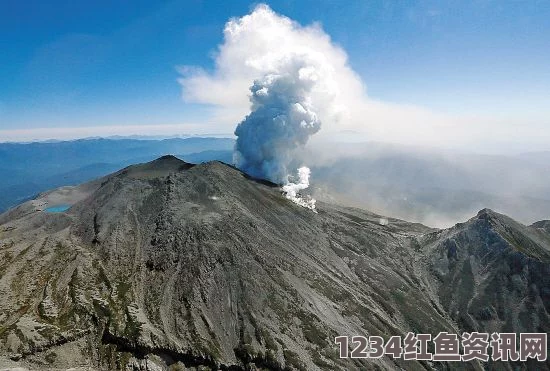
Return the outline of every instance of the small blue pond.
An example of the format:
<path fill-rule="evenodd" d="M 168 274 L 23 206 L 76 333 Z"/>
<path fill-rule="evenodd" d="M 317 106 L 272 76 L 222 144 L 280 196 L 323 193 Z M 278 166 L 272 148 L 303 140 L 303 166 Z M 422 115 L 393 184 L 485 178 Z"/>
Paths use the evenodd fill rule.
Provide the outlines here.
<path fill-rule="evenodd" d="M 66 211 L 72 206 L 70 205 L 57 205 L 55 206 L 49 207 L 44 210 L 45 212 L 54 213 L 61 213 Z"/>

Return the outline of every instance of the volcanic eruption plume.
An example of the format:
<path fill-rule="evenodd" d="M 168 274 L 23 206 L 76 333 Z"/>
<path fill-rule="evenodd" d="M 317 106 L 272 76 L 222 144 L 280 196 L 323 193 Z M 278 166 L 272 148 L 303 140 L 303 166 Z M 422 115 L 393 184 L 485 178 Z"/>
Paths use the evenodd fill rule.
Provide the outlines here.
<path fill-rule="evenodd" d="M 311 135 L 319 131 L 321 123 L 313 109 L 310 96 L 311 90 L 318 78 L 313 67 L 308 65 L 304 59 L 293 57 L 286 60 L 278 71 L 270 73 L 255 81 L 251 88 L 251 112 L 237 127 L 235 131 L 237 138 L 235 150 L 235 162 L 241 169 L 254 176 L 263 177 L 277 183 L 284 183 L 287 179 L 287 167 L 291 160 L 293 151 L 297 148 L 304 145 Z"/>
<path fill-rule="evenodd" d="M 318 25 L 304 27 L 289 19 L 274 13 L 267 5 L 258 5 L 251 14 L 231 20 L 226 24 L 223 43 L 216 58 L 216 70 L 211 74 L 203 70 L 192 68 L 181 70 L 184 75 L 181 81 L 186 99 L 198 102 L 213 103 L 217 106 L 228 108 L 222 116 L 227 117 L 239 112 L 233 120 L 239 120 L 245 116 L 235 129 L 236 141 L 234 156 L 235 165 L 252 176 L 267 179 L 281 185 L 288 198 L 305 206 L 313 208 L 314 200 L 300 199 L 300 193 L 309 185 L 309 170 L 299 169 L 297 177 L 291 176 L 301 164 L 299 159 L 301 150 L 312 136 L 321 129 L 321 121 L 334 127 L 347 112 L 338 82 L 345 82 L 347 90 L 356 91 L 362 89 L 354 74 L 346 64 L 346 55 L 342 50 L 332 44 L 330 39 Z M 241 110 L 243 96 L 249 100 L 248 109 Z"/>
<path fill-rule="evenodd" d="M 300 168 L 298 184 L 290 183 L 288 169 L 296 149 L 305 145 L 311 135 L 320 130 L 321 123 L 312 106 L 311 92 L 319 78 L 314 64 L 309 61 L 307 56 L 295 55 L 282 59 L 277 70 L 267 74 L 255 81 L 251 88 L 251 112 L 237 127 L 235 131 L 237 138 L 234 155 L 234 162 L 241 169 L 251 175 L 268 179 L 279 184 L 285 184 L 283 188 L 288 198 L 294 201 L 300 200 L 296 191 L 307 188 L 309 184 L 309 168 Z M 314 203 L 296 202 L 302 205 L 313 207 Z"/>

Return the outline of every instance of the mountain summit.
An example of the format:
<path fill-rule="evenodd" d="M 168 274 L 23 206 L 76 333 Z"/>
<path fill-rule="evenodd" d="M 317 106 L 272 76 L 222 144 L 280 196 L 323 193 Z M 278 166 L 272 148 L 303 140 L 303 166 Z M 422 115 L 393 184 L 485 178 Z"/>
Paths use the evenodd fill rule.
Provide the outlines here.
<path fill-rule="evenodd" d="M 343 335 L 404 336 L 407 332 L 426 333 L 474 331 L 550 332 L 550 237 L 546 222 L 527 227 L 487 209 L 467 222 L 443 231 L 355 209 L 319 202 L 315 213 L 286 199 L 276 184 L 251 178 L 235 168 L 217 161 L 193 166 L 169 155 L 148 163 L 131 166 L 90 183 L 53 190 L 0 215 L 0 367 L 119 369 L 199 369 L 332 370 L 449 368 L 447 364 L 386 358 L 372 360 L 340 359 L 333 337 Z M 65 212 L 49 212 L 50 206 L 67 205 Z M 482 368 L 482 364 L 470 363 L 452 367 Z M 501 369 L 512 369 L 513 364 L 501 363 Z M 533 364 L 548 370 L 547 362 Z"/>

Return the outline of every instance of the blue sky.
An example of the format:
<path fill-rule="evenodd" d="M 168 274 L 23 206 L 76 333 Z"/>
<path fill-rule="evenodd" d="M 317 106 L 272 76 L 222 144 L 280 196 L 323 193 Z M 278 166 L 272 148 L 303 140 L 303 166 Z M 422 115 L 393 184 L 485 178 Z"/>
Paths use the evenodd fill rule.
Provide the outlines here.
<path fill-rule="evenodd" d="M 214 68 L 213 54 L 223 41 L 223 25 L 232 17 L 240 17 L 250 12 L 256 3 L 241 1 L 48 1 L 25 1 L 5 0 L 0 2 L 0 131 L 43 128 L 105 127 L 131 125 L 156 125 L 209 122 L 205 132 L 225 131 L 213 124 L 209 105 L 183 102 L 177 67 L 184 65 L 201 66 L 208 71 Z M 419 106 L 439 113 L 489 117 L 504 117 L 533 122 L 536 128 L 549 128 L 550 91 L 550 1 L 347 1 L 266 1 L 274 11 L 305 25 L 318 22 L 335 43 L 347 52 L 350 66 L 358 73 L 366 86 L 369 97 L 386 102 Z"/>

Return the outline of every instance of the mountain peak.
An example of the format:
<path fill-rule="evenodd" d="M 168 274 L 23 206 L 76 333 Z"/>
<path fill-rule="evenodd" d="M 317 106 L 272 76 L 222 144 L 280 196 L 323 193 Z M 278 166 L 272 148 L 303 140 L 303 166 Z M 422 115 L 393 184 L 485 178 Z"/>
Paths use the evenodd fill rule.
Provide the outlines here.
<path fill-rule="evenodd" d="M 116 176 L 120 176 L 137 179 L 150 179 L 167 176 L 171 173 L 178 172 L 190 169 L 195 165 L 186 162 L 172 155 L 166 155 L 149 162 L 129 166 L 114 174 Z"/>
<path fill-rule="evenodd" d="M 511 218 L 506 215 L 497 212 L 493 210 L 488 208 L 483 208 L 485 209 L 480 210 L 477 214 L 472 220 L 482 220 L 490 222 L 501 225 L 508 225 L 517 229 L 521 229 L 521 228 L 525 227 Z"/>
<path fill-rule="evenodd" d="M 484 208 L 477 213 L 476 217 L 470 219 L 470 222 L 465 225 L 467 229 L 474 230 L 483 235 L 486 230 L 490 229 L 493 237 L 498 236 L 504 240 L 513 251 L 519 251 L 532 258 L 546 262 L 550 261 L 550 252 L 547 246 L 550 241 L 544 232 L 548 233 L 549 224 L 544 221 L 538 222 L 530 226 L 524 225 L 503 214 L 498 213 L 488 208 Z"/>
<path fill-rule="evenodd" d="M 181 168 L 189 168 L 193 166 L 193 164 L 188 163 L 180 159 L 173 155 L 165 155 L 147 163 L 145 164 L 148 164 L 152 166 L 168 168 L 172 167 Z"/>
<path fill-rule="evenodd" d="M 487 208 L 483 208 L 476 215 L 478 219 L 489 219 L 490 217 L 494 217 L 498 214 L 491 209 Z"/>
<path fill-rule="evenodd" d="M 159 159 L 154 160 L 154 162 L 158 162 L 173 161 L 178 161 L 183 162 L 185 161 L 181 160 L 175 156 L 173 155 L 164 155 L 158 158 Z"/>

